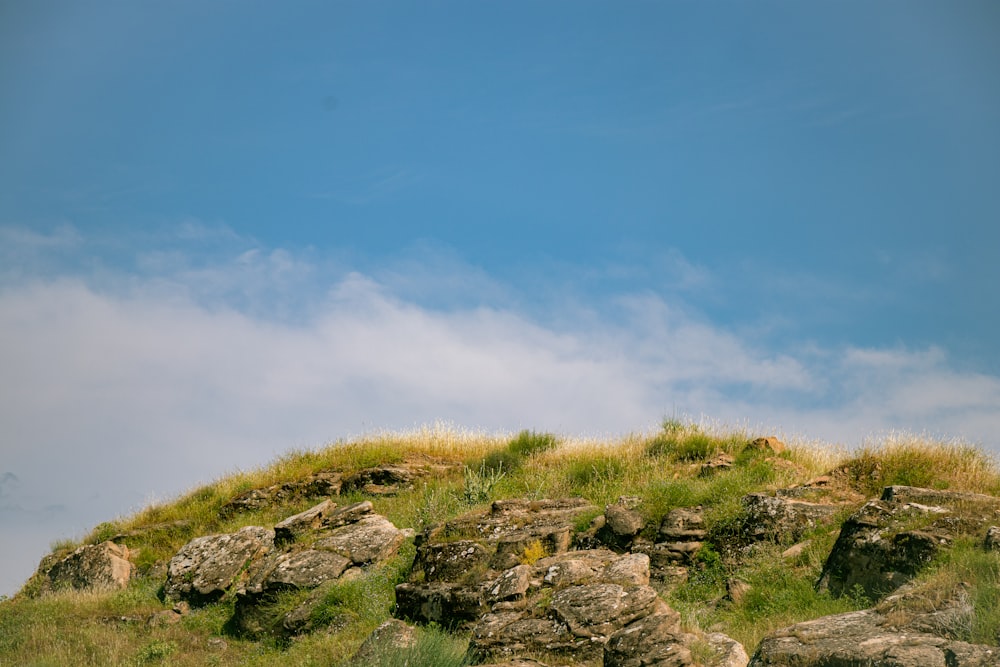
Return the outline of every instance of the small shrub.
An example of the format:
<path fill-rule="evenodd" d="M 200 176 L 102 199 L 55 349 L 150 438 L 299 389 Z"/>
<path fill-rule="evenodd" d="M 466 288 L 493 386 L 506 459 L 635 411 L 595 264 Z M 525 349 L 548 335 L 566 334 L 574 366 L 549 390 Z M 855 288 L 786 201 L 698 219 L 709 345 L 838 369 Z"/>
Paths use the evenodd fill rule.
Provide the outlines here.
<path fill-rule="evenodd" d="M 155 640 L 144 647 L 137 655 L 135 661 L 136 665 L 145 665 L 161 661 L 173 654 L 178 648 L 175 642 Z"/>
<path fill-rule="evenodd" d="M 506 475 L 502 468 L 502 464 L 496 469 L 488 468 L 484 460 L 478 471 L 468 466 L 464 467 L 464 479 L 463 500 L 470 505 L 475 505 L 491 500 L 495 487 Z"/>
<path fill-rule="evenodd" d="M 519 559 L 521 564 L 528 565 L 533 565 L 539 560 L 547 556 L 548 554 L 545 548 L 542 544 L 540 540 L 535 540 L 527 546 Z"/>
<path fill-rule="evenodd" d="M 532 455 L 553 449 L 558 446 L 558 439 L 554 434 L 548 433 L 538 433 L 533 431 L 523 430 L 509 443 L 507 449 L 512 453 L 522 458 L 526 458 Z"/>

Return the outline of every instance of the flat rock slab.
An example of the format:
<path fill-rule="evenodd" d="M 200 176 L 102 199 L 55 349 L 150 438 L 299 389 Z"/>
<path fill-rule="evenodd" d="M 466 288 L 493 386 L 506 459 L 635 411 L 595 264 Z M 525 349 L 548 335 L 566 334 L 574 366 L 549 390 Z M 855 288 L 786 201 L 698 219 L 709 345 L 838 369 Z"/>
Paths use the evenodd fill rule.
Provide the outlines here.
<path fill-rule="evenodd" d="M 187 544 L 169 561 L 164 593 L 167 598 L 178 600 L 183 599 L 195 603 L 211 602 L 220 598 L 228 591 L 248 577 L 249 564 L 265 557 L 274 547 L 274 530 L 248 525 L 235 533 L 198 537 Z"/>
<path fill-rule="evenodd" d="M 779 631 L 763 640 L 749 663 L 749 667 L 856 667 L 860 665 L 884 665 L 888 667 L 995 667 L 1000 664 L 1000 647 L 975 645 L 928 634 L 886 627 L 885 618 L 873 609 L 824 617 L 797 624 Z"/>
<path fill-rule="evenodd" d="M 126 587 L 134 571 L 134 567 L 130 561 L 128 548 L 109 541 L 101 544 L 82 546 L 66 557 L 56 562 L 48 568 L 47 575 L 52 588 L 71 587 L 78 590 L 122 589 Z"/>

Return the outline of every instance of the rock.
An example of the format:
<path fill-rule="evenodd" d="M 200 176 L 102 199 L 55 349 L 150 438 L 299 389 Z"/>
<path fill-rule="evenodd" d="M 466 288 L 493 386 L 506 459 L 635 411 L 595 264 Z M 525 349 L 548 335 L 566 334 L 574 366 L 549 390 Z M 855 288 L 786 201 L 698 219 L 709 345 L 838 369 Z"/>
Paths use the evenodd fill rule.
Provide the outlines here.
<path fill-rule="evenodd" d="M 532 568 L 527 565 L 519 565 L 506 571 L 488 585 L 487 600 L 491 603 L 521 599 L 526 595 L 530 587 L 532 579 Z"/>
<path fill-rule="evenodd" d="M 279 503 L 288 503 L 301 498 L 310 498 L 339 495 L 342 486 L 340 473 L 333 471 L 321 471 L 296 481 L 273 485 L 268 487 L 247 491 L 226 503 L 220 510 L 220 516 L 226 518 L 241 512 L 257 511 Z"/>
<path fill-rule="evenodd" d="M 377 515 L 369 515 L 362 518 L 356 522 L 333 530 L 329 536 L 317 540 L 313 545 L 315 549 L 332 551 L 350 559 L 356 566 L 378 561 L 392 556 L 398 549 L 404 539 L 402 532 L 384 517 Z"/>
<path fill-rule="evenodd" d="M 715 652 L 717 657 L 713 663 L 713 667 L 747 667 L 749 661 L 749 657 L 743 645 L 730 637 L 722 633 L 715 632 L 706 634 L 705 639 Z"/>
<path fill-rule="evenodd" d="M 691 565 L 708 535 L 704 525 L 701 506 L 691 508 L 676 508 L 670 511 L 662 521 L 658 534 L 658 543 L 652 544 L 636 540 L 632 546 L 632 551 L 646 554 L 650 559 L 651 574 L 656 579 L 661 580 L 676 579 L 676 567 Z"/>
<path fill-rule="evenodd" d="M 996 551 L 1000 550 L 1000 527 L 994 526 L 990 526 L 987 531 L 983 544 L 985 549 L 988 551 Z"/>
<path fill-rule="evenodd" d="M 573 635 L 565 624 L 556 619 L 547 617 L 536 617 L 517 611 L 496 611 L 485 614 L 474 628 L 469 647 L 470 654 L 479 658 L 491 656 L 511 658 L 527 654 L 548 653 L 571 655 L 576 659 L 600 656 L 601 644 Z"/>
<path fill-rule="evenodd" d="M 373 505 L 369 500 L 360 502 L 334 508 L 329 514 L 323 516 L 321 523 L 322 529 L 333 529 L 359 521 L 360 519 L 373 513 Z"/>
<path fill-rule="evenodd" d="M 351 564 L 351 560 L 337 553 L 319 549 L 307 549 L 279 555 L 273 560 L 273 564 L 260 572 L 247 587 L 247 591 L 252 593 L 273 592 L 291 588 L 314 588 L 325 582 L 338 578 Z"/>
<path fill-rule="evenodd" d="M 605 509 L 606 526 L 618 539 L 629 540 L 640 532 L 645 527 L 645 521 L 641 514 L 635 510 L 631 509 L 619 504 L 610 505 Z"/>
<path fill-rule="evenodd" d="M 274 531 L 256 526 L 247 526 L 234 533 L 199 537 L 188 542 L 168 563 L 164 594 L 168 599 L 185 600 L 198 604 L 217 600 L 248 577 L 250 565 L 261 560 L 274 546 Z"/>
<path fill-rule="evenodd" d="M 318 529 L 322 525 L 323 519 L 333 512 L 337 506 L 332 500 L 327 500 L 301 513 L 288 517 L 274 526 L 275 542 L 280 543 L 294 541 L 298 536 Z"/>
<path fill-rule="evenodd" d="M 147 624 L 151 626 L 156 627 L 176 624 L 179 621 L 190 612 L 190 607 L 188 603 L 182 601 L 174 605 L 172 609 L 160 611 L 153 614 L 148 619 Z"/>
<path fill-rule="evenodd" d="M 516 565 L 522 561 L 529 549 L 540 549 L 542 556 L 567 552 L 572 540 L 572 531 L 570 526 L 541 526 L 504 535 L 496 542 L 496 550 L 489 562 L 490 567 L 497 570 L 507 569 Z"/>
<path fill-rule="evenodd" d="M 726 581 L 726 598 L 734 603 L 739 604 L 749 593 L 752 589 L 751 585 L 747 582 L 737 578 L 731 578 Z"/>
<path fill-rule="evenodd" d="M 601 580 L 625 586 L 633 585 L 642 586 L 648 586 L 650 578 L 650 558 L 645 554 L 638 553 L 624 555 L 613 560 L 606 565 L 600 575 Z"/>
<path fill-rule="evenodd" d="M 980 535 L 995 520 L 1000 509 L 1000 499 L 986 495 L 898 486 L 885 488 L 881 499 L 869 501 L 844 522 L 837 540 L 826 561 L 817 586 L 838 596 L 860 590 L 871 599 L 877 600 L 909 581 L 930 562 L 939 549 L 951 543 L 954 538 L 963 535 Z"/>
<path fill-rule="evenodd" d="M 461 540 L 452 542 L 422 544 L 417 551 L 416 566 L 422 570 L 427 581 L 445 581 L 461 579 L 470 572 L 485 566 L 489 558 L 488 550 L 481 544 L 472 540 Z"/>
<path fill-rule="evenodd" d="M 107 541 L 100 544 L 81 546 L 69 555 L 48 566 L 46 574 L 50 586 L 55 589 L 69 587 L 78 590 L 95 590 L 122 589 L 126 587 L 134 572 L 134 565 L 128 560 L 130 551 L 127 547 Z M 41 568 L 46 568 L 45 560 Z"/>
<path fill-rule="evenodd" d="M 679 615 L 674 612 L 646 616 L 618 630 L 610 636 L 604 650 L 604 667 L 687 667 L 695 665 L 690 650 L 684 645 L 685 637 L 680 628 Z"/>
<path fill-rule="evenodd" d="M 670 511 L 662 521 L 659 531 L 660 541 L 666 542 L 703 541 L 707 536 L 707 532 L 704 528 L 704 522 L 701 506 L 692 508 L 676 508 Z"/>
<path fill-rule="evenodd" d="M 411 488 L 416 475 L 410 467 L 402 465 L 383 465 L 377 467 L 362 469 L 344 478 L 343 483 L 344 490 L 355 490 L 372 495 L 393 495 L 404 489 Z"/>
<path fill-rule="evenodd" d="M 489 611 L 480 587 L 439 581 L 424 583 L 402 583 L 395 587 L 397 615 L 402 618 L 437 623 L 448 626 L 455 626 L 479 619 L 481 615 Z"/>
<path fill-rule="evenodd" d="M 351 664 L 360 666 L 378 664 L 379 658 L 385 657 L 387 653 L 412 648 L 416 643 L 416 628 L 396 619 L 390 619 L 379 626 L 366 638 L 352 658 Z"/>
<path fill-rule="evenodd" d="M 995 667 L 1000 663 L 1000 648 L 994 646 L 974 645 L 903 627 L 887 627 L 886 618 L 875 610 L 870 609 L 820 618 L 797 624 L 778 631 L 762 641 L 750 662 L 750 667 L 854 667 L 860 665 L 885 665 L 895 667 Z"/>
<path fill-rule="evenodd" d="M 710 476 L 719 472 L 723 472 L 731 469 L 735 463 L 735 458 L 727 453 L 719 452 L 710 459 L 701 465 L 699 472 L 699 476 Z"/>
<path fill-rule="evenodd" d="M 578 637 L 604 640 L 623 626 L 662 607 L 666 606 L 651 587 L 643 586 L 626 588 L 617 584 L 602 583 L 569 587 L 556 592 L 551 601 L 551 607 L 557 618 L 564 622 L 571 632 Z"/>
<path fill-rule="evenodd" d="M 751 493 L 741 499 L 745 514 L 741 537 L 753 541 L 767 540 L 776 542 L 789 541 L 797 541 L 805 531 L 832 519 L 839 509 L 839 505 L 822 503 L 815 503 L 758 493 Z"/>
<path fill-rule="evenodd" d="M 766 451 L 776 455 L 780 454 L 786 450 L 786 445 L 776 437 L 770 436 L 755 439 L 747 445 L 747 449 L 761 451 Z"/>

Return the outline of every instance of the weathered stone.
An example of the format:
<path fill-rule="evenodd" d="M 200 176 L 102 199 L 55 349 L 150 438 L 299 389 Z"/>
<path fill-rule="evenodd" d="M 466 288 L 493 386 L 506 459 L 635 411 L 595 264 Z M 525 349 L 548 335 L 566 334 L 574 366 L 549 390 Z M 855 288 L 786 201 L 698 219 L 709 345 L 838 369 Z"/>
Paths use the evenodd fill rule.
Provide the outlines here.
<path fill-rule="evenodd" d="M 659 604 L 665 605 L 651 587 L 643 586 L 625 588 L 618 584 L 601 583 L 575 586 L 557 591 L 552 598 L 551 607 L 559 619 L 563 621 L 575 636 L 589 638 L 605 639 L 618 629 L 636 619 L 653 612 Z"/>
<path fill-rule="evenodd" d="M 542 578 L 544 584 L 557 587 L 563 587 L 585 583 L 594 583 L 610 564 L 621 556 L 612 551 L 604 549 L 573 551 L 542 559 L 536 562 L 534 566 L 535 576 Z"/>
<path fill-rule="evenodd" d="M 352 658 L 351 663 L 355 665 L 367 665 L 378 664 L 380 658 L 384 658 L 388 652 L 411 649 L 416 643 L 416 631 L 414 627 L 396 619 L 390 619 L 381 624 L 366 638 Z"/>
<path fill-rule="evenodd" d="M 167 578 L 164 588 L 165 597 L 173 599 L 185 599 L 194 603 L 200 603 L 214 601 L 247 578 L 250 564 L 261 560 L 273 548 L 274 531 L 254 526 L 247 526 L 234 533 L 199 537 L 187 543 L 168 563 Z"/>
<path fill-rule="evenodd" d="M 649 584 L 650 576 L 650 560 L 646 554 L 637 553 L 635 554 L 626 554 L 613 560 L 606 565 L 600 576 L 601 580 L 626 586 L 632 585 L 645 586 Z"/>
<path fill-rule="evenodd" d="M 414 471 L 409 467 L 401 465 L 384 465 L 371 468 L 362 469 L 344 478 L 343 483 L 344 489 L 360 491 L 372 495 L 392 495 L 411 487 L 415 476 Z"/>
<path fill-rule="evenodd" d="M 275 542 L 280 543 L 294 541 L 299 536 L 318 529 L 322 524 L 324 519 L 336 509 L 337 504 L 330 500 L 326 500 L 301 513 L 288 517 L 274 526 Z"/>
<path fill-rule="evenodd" d="M 797 541 L 805 531 L 831 519 L 839 509 L 839 505 L 801 501 L 759 493 L 753 493 L 743 497 L 742 502 L 745 513 L 743 537 L 750 540 Z"/>
<path fill-rule="evenodd" d="M 286 503 L 297 499 L 338 495 L 341 489 L 341 474 L 334 471 L 321 471 L 298 480 L 247 491 L 226 503 L 220 510 L 220 515 L 225 518 L 241 512 L 257 511 L 278 503 Z"/>
<path fill-rule="evenodd" d="M 860 665 L 883 665 L 895 667 L 995 667 L 1000 663 L 1000 648 L 993 646 L 974 645 L 926 633 L 909 631 L 905 628 L 886 628 L 886 619 L 873 609 L 824 617 L 797 624 L 776 632 L 762 641 L 750 662 L 750 667 L 856 667 Z"/>
<path fill-rule="evenodd" d="M 487 600 L 492 603 L 523 598 L 529 590 L 532 579 L 532 568 L 527 565 L 519 565 L 506 571 L 487 586 Z"/>
<path fill-rule="evenodd" d="M 703 541 L 707 536 L 707 532 L 704 528 L 704 521 L 701 506 L 692 508 L 676 508 L 670 511 L 662 521 L 659 531 L 660 542 Z"/>
<path fill-rule="evenodd" d="M 426 622 L 434 622 L 449 626 L 461 624 L 476 620 L 489 609 L 478 586 L 469 586 L 444 582 L 431 582 L 426 584 L 408 583 L 399 584 L 395 587 L 397 615 L 401 617 Z"/>
<path fill-rule="evenodd" d="M 472 540 L 460 540 L 455 542 L 433 543 L 424 543 L 417 549 L 416 564 L 422 570 L 427 581 L 455 581 L 461 579 L 469 573 L 485 566 L 489 558 L 489 554 L 484 546 Z"/>
<path fill-rule="evenodd" d="M 743 645 L 725 634 L 716 632 L 706 634 L 705 639 L 715 652 L 717 656 L 713 663 L 713 667 L 747 667 L 749 661 L 749 657 Z"/>
<path fill-rule="evenodd" d="M 539 618 L 525 615 L 517 611 L 499 611 L 485 614 L 474 629 L 469 648 L 470 654 L 483 658 L 490 656 L 512 657 L 540 652 L 570 654 L 579 659 L 599 654 L 599 644 L 595 644 L 588 639 L 577 637 L 559 620 L 545 617 Z"/>
<path fill-rule="evenodd" d="M 701 465 L 699 472 L 699 476 L 709 476 L 719 472 L 727 471 L 732 468 L 735 462 L 735 458 L 727 453 L 719 452 L 710 459 Z"/>
<path fill-rule="evenodd" d="M 985 549 L 989 551 L 996 551 L 1000 550 L 1000 527 L 994 526 L 990 526 L 987 530 L 983 544 Z"/>
<path fill-rule="evenodd" d="M 913 578 L 932 558 L 940 547 L 949 543 L 952 535 L 936 526 L 942 514 L 950 514 L 948 509 L 916 503 L 875 500 L 867 503 L 843 523 L 839 536 L 825 564 L 817 585 L 837 596 L 853 592 L 858 588 L 871 599 L 877 600 Z M 928 526 L 922 530 L 901 530 L 922 517 Z M 935 498 L 942 499 L 941 492 L 933 492 Z"/>
<path fill-rule="evenodd" d="M 338 578 L 351 564 L 351 560 L 337 553 L 315 549 L 308 549 L 280 555 L 263 578 L 261 589 L 265 591 L 272 591 L 288 588 L 315 588 L 324 582 Z"/>
<path fill-rule="evenodd" d="M 608 640 L 604 650 L 604 667 L 688 667 L 695 664 L 690 651 L 684 644 L 685 638 L 680 628 L 679 615 L 672 610 L 666 613 L 654 614 L 643 617 L 613 633 Z"/>
<path fill-rule="evenodd" d="M 129 560 L 129 548 L 108 541 L 97 545 L 86 545 L 78 548 L 71 554 L 48 567 L 47 574 L 50 584 L 53 588 L 70 587 L 79 590 L 121 589 L 126 587 L 134 571 L 134 567 Z"/>
<path fill-rule="evenodd" d="M 767 451 L 773 454 L 780 454 L 786 450 L 786 445 L 776 437 L 770 436 L 755 439 L 747 445 L 747 449 L 762 451 Z"/>
<path fill-rule="evenodd" d="M 403 534 L 387 519 L 379 515 L 370 515 L 362 518 L 356 522 L 333 530 L 329 536 L 317 540 L 312 546 L 316 549 L 329 550 L 345 556 L 358 565 L 375 562 L 389 557 L 394 554 L 404 540 Z"/>
<path fill-rule="evenodd" d="M 567 552 L 572 540 L 571 526 L 541 526 L 506 534 L 497 541 L 496 550 L 489 563 L 492 568 L 499 570 L 506 569 L 514 566 L 520 562 L 528 549 L 538 545 L 546 555 L 550 555 Z"/>
<path fill-rule="evenodd" d="M 356 522 L 362 518 L 373 513 L 373 504 L 369 501 L 362 501 L 360 502 L 334 508 L 329 514 L 323 516 L 321 523 L 322 528 L 327 529 L 332 529 Z"/>
<path fill-rule="evenodd" d="M 630 539 L 639 533 L 645 527 L 645 521 L 641 514 L 635 510 L 631 509 L 619 504 L 607 506 L 604 516 L 606 517 L 606 527 L 618 538 Z"/>
<path fill-rule="evenodd" d="M 738 604 L 745 599 L 752 589 L 751 585 L 746 581 L 736 578 L 731 578 L 726 580 L 726 598 L 731 601 Z"/>

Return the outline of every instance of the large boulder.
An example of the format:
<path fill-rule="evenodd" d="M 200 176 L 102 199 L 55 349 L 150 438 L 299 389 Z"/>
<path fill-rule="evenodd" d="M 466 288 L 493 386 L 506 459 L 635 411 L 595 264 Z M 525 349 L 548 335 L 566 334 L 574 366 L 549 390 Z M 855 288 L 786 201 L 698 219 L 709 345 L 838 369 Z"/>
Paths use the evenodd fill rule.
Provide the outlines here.
<path fill-rule="evenodd" d="M 695 664 L 690 650 L 684 643 L 691 638 L 681 631 L 679 619 L 679 615 L 674 612 L 648 615 L 620 629 L 610 636 L 604 651 L 604 667 L 688 667 Z"/>
<path fill-rule="evenodd" d="M 808 502 L 775 495 L 760 493 L 751 493 L 741 499 L 745 514 L 742 537 L 751 541 L 795 542 L 801 538 L 804 532 L 818 525 L 832 520 L 841 507 L 837 504 Z"/>
<path fill-rule="evenodd" d="M 67 556 L 56 561 L 47 567 L 46 575 L 50 586 L 55 589 L 67 587 L 79 590 L 121 589 L 126 587 L 134 572 L 134 566 L 129 560 L 129 551 L 127 547 L 109 541 L 96 545 L 86 545 L 80 547 Z"/>
<path fill-rule="evenodd" d="M 932 634 L 890 624 L 885 616 L 873 609 L 819 618 L 797 624 L 776 632 L 762 641 L 750 662 L 750 667 L 857 667 L 867 665 L 884 665 L 889 667 L 995 667 L 1000 664 L 1000 647 L 969 644 Z"/>
<path fill-rule="evenodd" d="M 215 601 L 233 589 L 243 584 L 249 575 L 251 565 L 263 559 L 274 547 L 274 531 L 256 526 L 247 526 L 234 533 L 199 537 L 190 541 L 169 561 L 164 593 L 167 598 L 177 600 L 183 599 L 195 604 Z"/>
<path fill-rule="evenodd" d="M 596 509 L 583 499 L 567 498 L 540 501 L 512 500 L 495 501 L 487 512 L 473 512 L 428 529 L 418 536 L 418 553 L 410 580 L 396 587 L 397 615 L 417 621 L 443 623 L 450 625 L 468 625 L 477 621 L 497 598 L 521 595 L 511 591 L 525 585 L 524 578 L 497 581 L 504 573 L 523 564 L 531 564 L 568 551 L 577 517 Z"/>
<path fill-rule="evenodd" d="M 885 488 L 880 499 L 869 501 L 843 523 L 839 536 L 824 566 L 817 586 L 837 596 L 861 592 L 872 600 L 877 600 L 914 578 L 933 558 L 940 549 L 948 545 L 957 537 L 965 535 L 978 539 L 1000 515 L 1000 499 L 986 495 L 898 486 Z"/>

